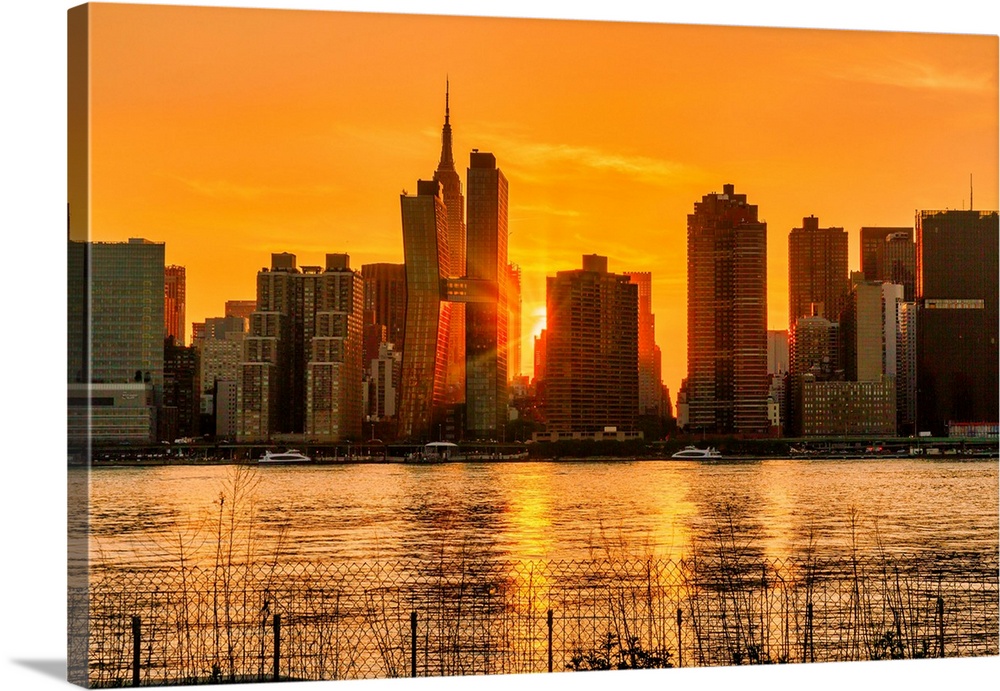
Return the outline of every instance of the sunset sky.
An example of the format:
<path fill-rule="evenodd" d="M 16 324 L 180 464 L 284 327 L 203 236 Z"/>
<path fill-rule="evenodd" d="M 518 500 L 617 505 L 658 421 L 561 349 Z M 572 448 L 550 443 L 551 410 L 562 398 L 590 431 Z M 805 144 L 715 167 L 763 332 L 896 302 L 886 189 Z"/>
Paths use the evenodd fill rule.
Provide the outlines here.
<path fill-rule="evenodd" d="M 972 174 L 977 208 L 997 209 L 998 90 L 997 37 L 391 15 L 91 4 L 92 239 L 118 241 L 137 236 L 166 243 L 166 262 L 187 267 L 187 324 L 222 314 L 225 300 L 254 298 L 256 271 L 269 264 L 271 252 L 292 251 L 301 264 L 320 264 L 326 252 L 348 252 L 354 269 L 367 262 L 403 261 L 399 193 L 432 176 L 439 156 L 446 78 L 450 79 L 455 158 L 464 184 L 470 149 L 493 152 L 510 185 L 510 260 L 523 267 L 524 370 L 531 372 L 531 336 L 541 329 L 546 275 L 580 266 L 581 254 L 606 254 L 611 271 L 652 271 L 657 341 L 663 352 L 663 379 L 674 397 L 686 370 L 686 217 L 700 197 L 732 182 L 768 223 L 769 329 L 787 328 L 787 235 L 808 214 L 849 231 L 851 268 L 859 268 L 858 230 L 862 225 L 911 226 L 917 209 L 967 208 Z"/>

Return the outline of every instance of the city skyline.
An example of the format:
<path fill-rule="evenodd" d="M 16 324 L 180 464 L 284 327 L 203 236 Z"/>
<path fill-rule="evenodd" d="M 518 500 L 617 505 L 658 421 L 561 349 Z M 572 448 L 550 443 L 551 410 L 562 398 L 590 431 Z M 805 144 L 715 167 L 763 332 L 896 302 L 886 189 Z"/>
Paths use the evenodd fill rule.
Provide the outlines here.
<path fill-rule="evenodd" d="M 167 262 L 188 269 L 188 322 L 222 314 L 224 300 L 253 297 L 253 277 L 273 251 L 288 250 L 308 262 L 327 252 L 349 252 L 356 265 L 403 260 L 397 194 L 432 173 L 439 156 L 445 82 L 450 81 L 450 119 L 459 166 L 473 148 L 494 152 L 510 182 L 510 260 L 522 266 L 525 343 L 541 330 L 545 277 L 576 266 L 580 254 L 601 253 L 625 271 L 651 271 L 657 343 L 662 344 L 663 381 L 673 393 L 686 373 L 685 220 L 692 202 L 732 181 L 752 198 L 768 226 L 768 329 L 787 326 L 787 233 L 812 214 L 850 234 L 849 268 L 860 268 L 859 229 L 863 226 L 911 227 L 918 208 L 962 208 L 972 173 L 977 208 L 996 208 L 996 37 L 568 22 L 307 12 L 267 13 L 267 46 L 227 39 L 265 30 L 260 10 L 237 14 L 237 26 L 222 27 L 232 9 L 94 6 L 91 84 L 93 140 L 92 240 L 120 241 L 136 235 L 167 244 Z M 350 53 L 348 36 L 376 30 L 388 36 L 376 61 Z M 628 45 L 594 59 L 557 58 L 567 41 Z M 497 49 L 485 56 L 470 48 L 488 27 Z M 417 76 L 399 76 L 407 55 L 421 55 Z M 714 36 L 714 51 L 695 63 L 689 52 Z M 523 86 L 515 79 L 528 61 L 538 76 Z M 426 31 L 442 39 L 426 46 Z M 738 145 L 725 131 L 738 130 Z"/>

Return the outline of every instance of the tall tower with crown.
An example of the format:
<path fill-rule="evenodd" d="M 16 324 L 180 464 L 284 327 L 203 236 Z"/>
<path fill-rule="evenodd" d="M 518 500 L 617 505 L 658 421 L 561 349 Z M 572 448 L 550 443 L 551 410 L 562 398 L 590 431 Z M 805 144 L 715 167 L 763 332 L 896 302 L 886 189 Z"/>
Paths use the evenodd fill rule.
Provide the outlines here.
<path fill-rule="evenodd" d="M 466 275 L 467 237 L 465 219 L 465 201 L 463 196 L 461 179 L 455 168 L 452 145 L 452 129 L 450 123 L 450 83 L 446 79 L 446 97 L 445 118 L 442 130 L 442 146 L 440 159 L 432 180 L 441 184 L 447 219 L 450 266 L 449 278 L 459 278 Z M 446 389 L 446 399 L 448 403 L 460 403 L 465 401 L 465 304 L 457 303 L 452 305 L 451 324 L 448 346 Z"/>

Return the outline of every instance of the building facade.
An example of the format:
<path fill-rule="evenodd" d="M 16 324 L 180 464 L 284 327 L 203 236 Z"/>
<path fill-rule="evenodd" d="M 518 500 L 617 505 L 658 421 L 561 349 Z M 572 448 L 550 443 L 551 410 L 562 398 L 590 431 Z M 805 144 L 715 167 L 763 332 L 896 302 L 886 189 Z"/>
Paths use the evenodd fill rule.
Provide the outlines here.
<path fill-rule="evenodd" d="M 378 356 L 379 345 L 384 342 L 393 344 L 396 351 L 401 353 L 404 349 L 404 344 L 407 294 L 405 264 L 385 263 L 362 264 L 361 271 L 364 282 L 364 323 L 366 330 L 378 333 L 366 353 L 366 362 Z"/>
<path fill-rule="evenodd" d="M 912 241 L 913 237 L 913 228 L 903 227 L 861 227 L 860 232 L 860 269 L 864 279 L 870 281 L 883 280 L 886 274 L 885 263 L 886 240 L 891 236 L 901 234 L 907 234 Z"/>
<path fill-rule="evenodd" d="M 465 346 L 466 350 L 466 432 L 474 438 L 497 438 L 508 419 L 508 293 L 507 289 L 508 267 L 507 247 L 508 239 L 508 184 L 493 154 L 474 150 L 470 156 L 467 184 L 468 191 L 466 278 L 481 284 L 490 294 L 488 299 L 470 300 L 466 306 Z"/>
<path fill-rule="evenodd" d="M 513 263 L 508 265 L 507 285 L 508 299 L 508 356 L 507 360 L 508 368 L 508 378 L 511 382 L 522 374 L 522 307 L 521 282 L 522 274 L 519 265 Z"/>
<path fill-rule="evenodd" d="M 641 415 L 649 415 L 659 417 L 663 414 L 663 398 L 661 374 L 661 353 L 655 341 L 655 316 L 652 312 L 652 278 L 650 272 L 625 272 L 625 276 L 638 287 L 638 331 L 639 373 L 639 410 Z"/>
<path fill-rule="evenodd" d="M 571 434 L 575 433 L 592 434 L 612 427 L 623 433 L 634 431 L 639 413 L 639 287 L 626 276 L 607 272 L 607 257 L 584 255 L 582 269 L 558 272 L 556 276 L 547 278 L 546 302 L 547 316 L 545 355 L 545 409 L 546 428 L 549 433 Z"/>
<path fill-rule="evenodd" d="M 361 440 L 363 418 L 362 395 L 363 362 L 362 357 L 362 330 L 364 287 L 361 274 L 350 269 L 349 258 L 347 254 L 328 254 L 324 272 L 304 276 L 306 298 L 312 291 L 313 298 L 305 304 L 315 310 L 311 329 L 304 335 L 308 344 L 306 374 L 305 435 L 309 440 L 328 441 Z"/>
<path fill-rule="evenodd" d="M 123 243 L 90 243 L 91 292 L 90 311 L 92 382 L 113 383 L 133 382 L 137 373 L 152 384 L 157 402 L 162 394 L 163 373 L 164 277 L 164 244 L 140 239 L 131 239 Z"/>
<path fill-rule="evenodd" d="M 407 297 L 405 332 L 397 436 L 402 439 L 432 439 L 436 415 L 446 401 L 446 392 L 451 304 L 442 299 L 441 282 L 450 275 L 447 214 L 439 183 L 435 181 L 417 181 L 417 195 L 402 194 L 400 198 Z"/>
<path fill-rule="evenodd" d="M 912 231 L 889 234 L 886 238 L 884 247 L 879 280 L 904 286 L 904 301 L 912 303 L 915 299 L 916 275 L 916 245 L 913 239 Z"/>
<path fill-rule="evenodd" d="M 871 435 L 896 436 L 895 384 L 888 378 L 877 381 L 818 381 L 808 373 L 803 379 L 796 417 L 800 420 L 801 436 L 846 436 Z"/>
<path fill-rule="evenodd" d="M 766 326 L 767 308 L 766 262 L 767 234 L 766 223 L 758 221 L 756 205 L 748 204 L 745 194 L 736 194 L 733 185 L 725 184 L 722 192 L 705 195 L 688 217 L 687 246 L 688 389 L 687 393 L 688 425 L 691 429 L 729 433 L 764 434 L 769 428 L 767 401 L 768 390 Z"/>
<path fill-rule="evenodd" d="M 244 355 L 238 381 L 238 438 L 242 441 L 267 440 L 272 434 L 297 434 L 321 441 L 336 441 L 360 437 L 362 412 L 361 380 L 362 376 L 361 331 L 363 304 L 363 284 L 360 274 L 350 269 L 348 255 L 328 253 L 325 266 L 297 266 L 295 256 L 287 253 L 272 254 L 272 267 L 257 273 L 257 310 L 251 314 L 249 331 L 244 340 Z"/>
<path fill-rule="evenodd" d="M 938 435 L 946 435 L 950 423 L 992 423 L 998 421 L 998 310 L 998 211 L 921 211 L 917 216 L 917 370 L 918 376 L 917 411 L 918 429 Z"/>
<path fill-rule="evenodd" d="M 187 344 L 186 337 L 186 270 L 184 266 L 171 265 L 164 268 L 164 300 L 165 338 L 172 338 L 176 345 L 183 346 Z"/>
<path fill-rule="evenodd" d="M 803 226 L 792 230 L 789 235 L 789 327 L 794 328 L 796 318 L 807 316 L 820 316 L 836 322 L 846 304 L 849 292 L 848 271 L 848 233 L 840 227 L 820 228 L 818 218 L 810 216 L 803 219 Z"/>

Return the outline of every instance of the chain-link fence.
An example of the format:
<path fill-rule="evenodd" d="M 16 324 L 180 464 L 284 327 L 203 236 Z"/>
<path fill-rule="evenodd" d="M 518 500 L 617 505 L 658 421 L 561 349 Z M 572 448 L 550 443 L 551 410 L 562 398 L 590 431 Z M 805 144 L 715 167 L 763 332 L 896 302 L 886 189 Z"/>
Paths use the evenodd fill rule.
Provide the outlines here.
<path fill-rule="evenodd" d="M 443 563 L 244 565 L 148 571 L 98 570 L 92 576 L 89 595 L 89 682 L 95 687 L 288 679 L 329 679 L 540 672 L 592 669 L 782 663 L 998 654 L 998 568 L 996 556 L 944 559 L 874 559 L 831 562 L 707 558 L 670 561 L 499 562 L 469 560 Z"/>

